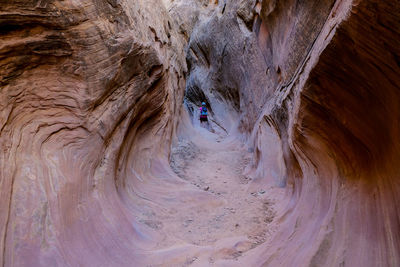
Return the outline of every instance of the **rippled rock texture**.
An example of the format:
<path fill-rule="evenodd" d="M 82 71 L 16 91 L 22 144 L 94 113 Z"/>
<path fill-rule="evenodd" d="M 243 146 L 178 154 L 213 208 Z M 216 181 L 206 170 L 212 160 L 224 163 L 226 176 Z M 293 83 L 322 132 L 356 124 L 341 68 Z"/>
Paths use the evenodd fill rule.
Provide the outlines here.
<path fill-rule="evenodd" d="M 255 183 L 265 183 L 288 188 L 288 202 L 280 208 L 277 235 L 244 260 L 250 266 L 394 266 L 400 265 L 400 208 L 399 204 L 400 184 L 398 172 L 399 153 L 399 137 L 400 41 L 400 3 L 368 0 L 360 1 L 293 1 L 221 1 L 209 19 L 200 21 L 193 30 L 187 53 L 189 71 L 186 96 L 190 110 L 205 98 L 209 104 L 215 121 L 233 134 L 236 128 L 254 150 L 253 174 Z"/>
<path fill-rule="evenodd" d="M 205 266 L 212 263 L 208 255 L 221 255 L 216 266 L 400 266 L 400 184 L 399 180 L 400 88 L 400 4 L 396 1 L 360 0 L 283 1 L 277 0 L 174 1 L 164 0 L 0 1 L 0 259 L 3 266 L 174 266 L 194 264 Z M 179 204 L 189 209 L 188 203 L 219 204 L 203 192 L 199 193 L 175 175 L 169 166 L 170 146 L 176 135 L 178 123 L 188 119 L 181 102 L 192 115 L 202 100 L 207 101 L 212 126 L 216 131 L 244 140 L 253 153 L 252 164 L 247 169 L 249 188 L 257 185 L 286 188 L 286 199 L 277 205 L 276 215 L 270 225 L 272 234 L 256 247 L 227 258 L 233 250 L 225 239 L 217 243 L 218 251 L 211 246 L 191 245 L 162 231 L 164 217 L 174 222 Z M 183 126 L 179 134 L 190 135 Z"/>
<path fill-rule="evenodd" d="M 183 97 L 185 64 L 182 43 L 176 32 L 165 7 L 158 1 L 0 1 L 0 165 L 0 198 L 1 202 L 0 225 L 0 258 L 3 266 L 138 266 L 138 246 L 146 247 L 157 239 L 136 225 L 131 197 L 137 189 L 134 183 L 139 179 L 145 180 L 163 160 L 167 167 L 171 137 L 177 122 L 176 115 L 180 109 Z"/>

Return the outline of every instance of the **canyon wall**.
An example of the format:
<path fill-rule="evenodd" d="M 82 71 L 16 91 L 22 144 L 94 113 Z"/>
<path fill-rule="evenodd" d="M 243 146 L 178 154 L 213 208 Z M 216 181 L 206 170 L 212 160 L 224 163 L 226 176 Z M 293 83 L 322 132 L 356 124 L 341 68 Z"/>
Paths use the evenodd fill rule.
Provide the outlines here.
<path fill-rule="evenodd" d="M 400 50 L 400 6 L 398 2 L 367 1 L 325 1 L 307 2 L 294 1 L 221 1 L 207 20 L 201 20 L 193 30 L 187 53 L 189 71 L 186 99 L 196 105 L 205 98 L 213 111 L 214 120 L 234 134 L 236 128 L 254 153 L 252 174 L 253 182 L 287 188 L 288 202 L 282 205 L 278 213 L 278 231 L 272 239 L 246 256 L 251 266 L 398 266 L 400 259 L 400 227 L 398 157 L 399 108 L 400 68 L 399 60 Z"/>
<path fill-rule="evenodd" d="M 288 132 L 291 148 L 300 160 L 304 179 L 300 185 L 299 180 L 294 180 L 297 203 L 294 214 L 299 214 L 297 227 L 301 228 L 301 220 L 315 218 L 315 222 L 321 222 L 321 231 L 313 234 L 319 245 L 318 250 L 310 251 L 313 255 L 311 264 L 318 265 L 327 264 L 353 266 L 396 266 L 400 264 L 400 220 L 399 199 L 400 185 L 398 171 L 399 96 L 400 80 L 397 76 L 400 70 L 398 58 L 400 54 L 400 26 L 398 18 L 400 11 L 400 3 L 376 1 L 359 1 L 353 2 L 346 19 L 338 26 L 332 23 L 346 4 L 339 2 L 332 11 L 330 20 L 323 33 L 328 43 L 321 38 L 316 41 L 316 45 L 324 47 L 317 61 L 310 55 L 310 60 L 315 65 L 311 70 L 299 75 L 299 83 L 291 88 L 285 103 L 290 115 Z M 304 240 L 305 233 L 292 235 L 293 240 Z M 304 217 L 308 213 L 313 217 Z"/>
<path fill-rule="evenodd" d="M 0 1 L 0 165 L 0 196 L 1 202 L 0 225 L 0 261 L 3 266 L 135 266 L 140 265 L 138 252 L 156 242 L 155 234 L 138 227 L 135 208 L 143 203 L 132 200 L 133 196 L 143 200 L 146 191 L 134 186 L 137 181 L 147 181 L 159 166 L 168 166 L 168 153 L 183 98 L 185 65 L 183 44 L 164 6 L 158 1 L 103 1 L 99 0 L 71 1 L 32 1 Z M 159 170 L 166 178 L 155 185 L 166 188 L 168 172 Z"/>
<path fill-rule="evenodd" d="M 211 248 L 184 244 L 181 240 L 171 240 L 160 229 L 163 222 L 146 219 L 154 217 L 173 217 L 175 208 L 200 200 L 205 202 L 209 196 L 198 192 L 177 177 L 169 167 L 170 147 L 176 136 L 178 123 L 184 124 L 203 100 L 209 108 L 211 125 L 218 132 L 243 140 L 254 156 L 246 172 L 252 180 L 248 188 L 257 185 L 284 188 L 287 200 L 277 204 L 276 216 L 270 227 L 277 230 L 266 241 L 235 260 L 228 260 L 224 266 L 400 266 L 400 186 L 398 173 L 400 80 L 400 4 L 396 1 L 360 0 L 283 1 L 231 0 L 222 1 L 190 0 L 158 0 L 10 1 L 0 0 L 0 259 L 3 266 L 146 266 L 159 265 L 176 266 L 186 261 L 186 256 L 207 251 Z"/>

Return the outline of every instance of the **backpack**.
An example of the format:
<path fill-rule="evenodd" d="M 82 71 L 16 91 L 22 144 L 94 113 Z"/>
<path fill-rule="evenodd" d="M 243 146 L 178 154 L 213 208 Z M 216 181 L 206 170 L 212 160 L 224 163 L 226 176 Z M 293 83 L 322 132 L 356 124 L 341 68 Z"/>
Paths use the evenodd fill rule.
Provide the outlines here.
<path fill-rule="evenodd" d="M 202 107 L 201 110 L 201 115 L 205 116 L 209 115 L 207 113 L 207 108 L 206 107 Z"/>

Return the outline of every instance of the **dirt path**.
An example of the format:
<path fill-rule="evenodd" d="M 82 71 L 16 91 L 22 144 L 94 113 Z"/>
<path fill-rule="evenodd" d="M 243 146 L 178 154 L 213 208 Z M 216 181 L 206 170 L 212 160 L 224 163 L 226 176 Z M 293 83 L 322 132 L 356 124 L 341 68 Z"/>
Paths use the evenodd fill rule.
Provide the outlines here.
<path fill-rule="evenodd" d="M 167 255 L 163 264 L 154 264 L 150 266 L 231 266 L 235 262 L 239 263 L 242 256 L 250 250 L 267 241 L 274 231 L 275 203 L 280 201 L 274 198 L 273 189 L 263 187 L 256 183 L 256 187 L 244 171 L 249 163 L 252 155 L 240 141 L 226 138 L 205 131 L 197 136 L 190 136 L 191 140 L 183 139 L 172 149 L 170 166 L 178 176 L 192 186 L 193 197 L 187 197 L 187 186 L 182 193 L 183 199 L 180 198 L 180 186 L 176 188 L 175 199 L 171 199 L 172 206 L 165 206 L 158 208 L 143 205 L 143 210 L 138 217 L 139 222 L 155 230 L 160 234 L 160 239 L 154 250 Z M 223 265 L 220 261 L 230 261 L 229 265 Z"/>
<path fill-rule="evenodd" d="M 270 233 L 267 226 L 274 218 L 273 204 L 264 190 L 253 192 L 249 191 L 250 178 L 244 175 L 244 168 L 249 163 L 251 154 L 237 141 L 227 141 L 219 137 L 214 140 L 195 142 L 183 140 L 172 151 L 171 167 L 181 178 L 188 181 L 200 190 L 206 191 L 210 197 L 206 202 L 192 203 L 178 208 L 175 215 L 164 219 L 165 231 L 177 238 L 191 244 L 203 246 L 212 244 L 219 240 L 236 236 L 244 236 L 247 241 L 241 243 L 242 248 L 230 257 L 238 257 L 242 253 L 264 242 Z"/>

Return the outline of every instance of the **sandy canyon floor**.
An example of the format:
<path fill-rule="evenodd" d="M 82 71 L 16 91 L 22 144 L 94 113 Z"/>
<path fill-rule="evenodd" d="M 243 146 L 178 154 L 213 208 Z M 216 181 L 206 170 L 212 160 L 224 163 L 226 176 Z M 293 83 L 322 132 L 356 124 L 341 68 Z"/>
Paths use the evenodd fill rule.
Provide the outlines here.
<path fill-rule="evenodd" d="M 241 256 L 267 241 L 276 228 L 273 223 L 276 212 L 274 207 L 282 196 L 283 188 L 254 186 L 252 178 L 245 174 L 250 161 L 252 153 L 238 140 L 211 133 L 200 128 L 200 134 L 190 140 L 181 139 L 172 150 L 171 161 L 171 167 L 178 176 L 192 185 L 195 190 L 203 191 L 205 197 L 198 201 L 194 201 L 175 206 L 166 212 L 160 212 L 150 210 L 141 214 L 139 221 L 156 230 L 161 232 L 164 237 L 158 244 L 157 250 L 170 249 L 180 245 L 192 247 L 183 262 L 177 260 L 174 266 L 220 266 L 219 261 L 240 261 Z M 170 266 L 171 262 L 165 262 L 165 266 Z"/>

